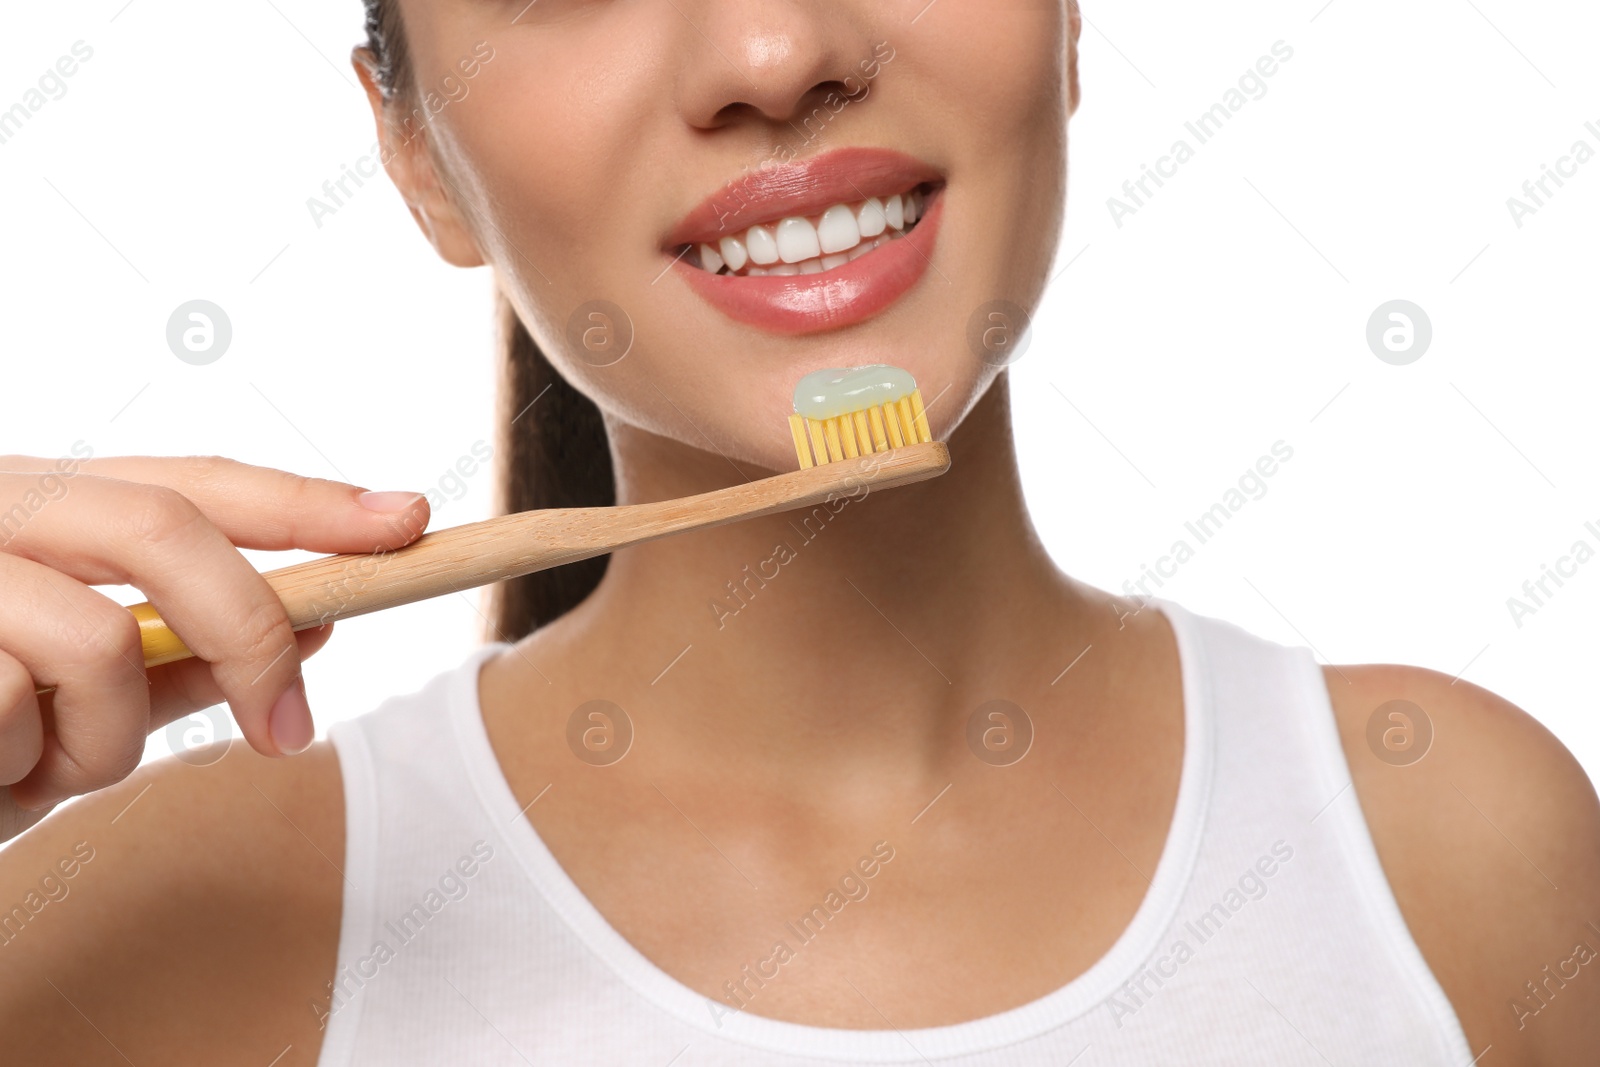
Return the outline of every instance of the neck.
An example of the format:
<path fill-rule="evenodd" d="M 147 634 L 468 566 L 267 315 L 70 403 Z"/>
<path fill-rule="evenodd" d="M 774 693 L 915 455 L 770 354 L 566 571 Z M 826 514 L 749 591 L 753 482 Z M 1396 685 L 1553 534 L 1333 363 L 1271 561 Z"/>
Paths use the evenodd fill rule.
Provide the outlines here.
<path fill-rule="evenodd" d="M 1085 645 L 1103 610 L 1055 568 L 1035 534 L 1022 495 L 1013 444 L 1007 382 L 998 379 L 949 439 L 952 469 L 931 481 L 647 544 L 615 553 L 597 592 L 563 621 L 574 628 L 561 646 L 594 660 L 594 677 L 630 677 L 627 688 L 670 713 L 659 718 L 704 761 L 708 744 L 730 758 L 796 752 L 797 738 L 843 774 L 853 763 L 921 751 L 931 758 L 949 750 L 974 707 L 997 697 L 1026 703 L 1048 689 L 1054 673 Z M 615 424 L 612 433 L 619 504 L 704 493 L 742 477 L 728 459 Z"/>

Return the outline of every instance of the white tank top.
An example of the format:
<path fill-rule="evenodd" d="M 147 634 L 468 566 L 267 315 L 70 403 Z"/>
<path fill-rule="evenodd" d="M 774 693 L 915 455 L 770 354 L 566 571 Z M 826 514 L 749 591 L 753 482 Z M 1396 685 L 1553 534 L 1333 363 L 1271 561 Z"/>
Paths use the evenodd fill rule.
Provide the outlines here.
<path fill-rule="evenodd" d="M 910 1063 L 1074 1067 L 1180 1063 L 1229 1065 L 1342 1064 L 1465 1067 L 1474 1060 L 1458 1018 L 1401 917 L 1353 790 L 1323 677 L 1308 648 L 1282 646 L 1156 597 L 1176 632 L 1185 704 L 1185 748 L 1173 821 L 1151 884 L 1132 921 L 1105 955 L 1069 983 L 1025 1005 L 971 1021 L 923 1029 L 846 1030 L 776 1021 L 698 994 L 653 964 L 617 932 L 574 884 L 527 821 L 493 754 L 476 699 L 478 668 L 506 643 L 487 644 L 416 691 L 329 730 L 341 763 L 347 816 L 346 883 L 331 1014 L 326 1019 L 320 1067 L 398 1067 L 445 1064 L 620 1064 L 672 1067 Z"/>

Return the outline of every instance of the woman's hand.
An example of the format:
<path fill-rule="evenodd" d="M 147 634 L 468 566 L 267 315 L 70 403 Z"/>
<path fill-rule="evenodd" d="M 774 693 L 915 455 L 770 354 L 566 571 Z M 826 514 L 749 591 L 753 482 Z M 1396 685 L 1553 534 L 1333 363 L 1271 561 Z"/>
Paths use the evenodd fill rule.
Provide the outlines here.
<path fill-rule="evenodd" d="M 20 833 L 65 798 L 114 785 L 138 766 L 148 733 L 194 711 L 226 700 L 248 744 L 264 755 L 289 755 L 308 747 L 314 735 L 299 665 L 331 636 L 331 624 L 295 633 L 270 584 L 244 559 L 238 548 L 367 553 L 402 547 L 424 532 L 429 514 L 425 497 L 412 493 L 365 493 L 358 487 L 213 457 L 118 457 L 55 460 L 0 455 L 0 787 L 0 841 Z M 196 657 L 145 670 L 138 623 L 128 609 L 90 587 L 119 584 L 136 586 Z M 55 686 L 54 692 L 36 695 L 36 686 Z"/>

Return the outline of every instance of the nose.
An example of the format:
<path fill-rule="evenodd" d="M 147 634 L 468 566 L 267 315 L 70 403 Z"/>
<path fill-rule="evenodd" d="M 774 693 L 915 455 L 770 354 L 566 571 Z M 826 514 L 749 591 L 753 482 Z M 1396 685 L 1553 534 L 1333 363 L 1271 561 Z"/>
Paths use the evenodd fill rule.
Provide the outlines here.
<path fill-rule="evenodd" d="M 822 105 L 832 92 L 850 98 L 862 90 L 860 64 L 872 57 L 872 44 L 865 16 L 871 4 L 816 0 L 669 0 L 682 16 L 680 65 L 677 89 L 679 108 L 687 122 L 699 129 L 715 129 L 754 119 L 786 124 Z"/>

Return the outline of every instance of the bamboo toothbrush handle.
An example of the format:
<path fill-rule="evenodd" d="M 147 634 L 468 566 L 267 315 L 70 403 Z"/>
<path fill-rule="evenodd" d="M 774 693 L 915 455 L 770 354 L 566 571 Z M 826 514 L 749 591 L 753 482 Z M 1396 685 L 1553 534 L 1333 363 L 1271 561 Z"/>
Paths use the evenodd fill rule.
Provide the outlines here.
<path fill-rule="evenodd" d="M 698 495 L 654 503 L 601 508 L 555 509 L 517 513 L 425 534 L 409 545 L 389 552 L 333 555 L 262 573 L 284 604 L 295 631 L 511 578 L 679 533 L 817 504 L 935 477 L 949 468 L 949 454 L 943 442 L 927 442 L 784 474 Z M 148 602 L 128 608 L 139 621 L 146 668 L 194 656 Z M 55 687 L 39 687 L 41 695 Z"/>

